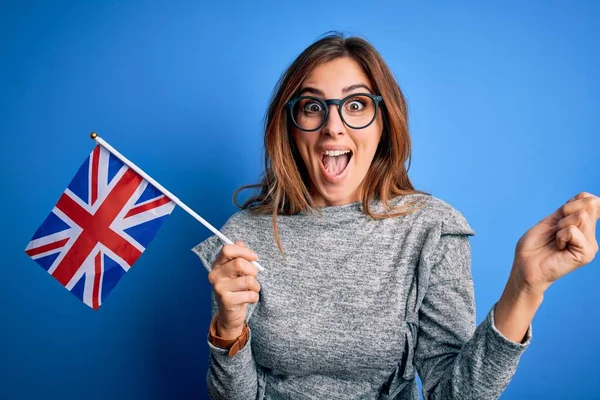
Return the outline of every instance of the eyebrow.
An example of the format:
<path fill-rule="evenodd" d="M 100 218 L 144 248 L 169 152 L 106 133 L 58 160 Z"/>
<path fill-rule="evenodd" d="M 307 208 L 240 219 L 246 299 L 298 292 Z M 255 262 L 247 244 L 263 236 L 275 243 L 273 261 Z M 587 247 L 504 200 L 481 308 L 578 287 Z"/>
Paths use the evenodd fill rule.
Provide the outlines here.
<path fill-rule="evenodd" d="M 355 84 L 342 89 L 342 93 L 347 93 L 356 89 L 361 88 L 367 89 L 371 94 L 373 92 L 372 91 L 366 84 L 360 83 L 359 84 Z M 313 87 L 306 87 L 301 90 L 300 95 L 301 95 L 306 92 L 311 92 L 320 96 L 324 97 L 324 93 L 320 90 Z"/>

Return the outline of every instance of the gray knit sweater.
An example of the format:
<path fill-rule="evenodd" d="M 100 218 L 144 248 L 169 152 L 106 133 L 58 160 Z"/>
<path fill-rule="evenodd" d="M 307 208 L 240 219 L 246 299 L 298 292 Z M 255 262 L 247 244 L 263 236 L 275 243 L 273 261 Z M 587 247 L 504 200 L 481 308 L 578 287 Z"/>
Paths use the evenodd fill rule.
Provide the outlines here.
<path fill-rule="evenodd" d="M 374 220 L 364 214 L 360 203 L 321 208 L 321 216 L 310 213 L 277 217 L 285 258 L 281 256 L 275 243 L 270 215 L 253 216 L 247 211 L 236 212 L 221 229 L 232 240 L 242 240 L 260 255 L 259 261 L 266 270 L 258 274 L 261 289 L 258 303 L 249 305 L 247 317 L 250 333 L 247 344 L 233 357 L 207 341 L 210 352 L 207 387 L 213 399 L 419 399 L 415 373 L 421 377 L 424 399 L 497 399 L 514 374 L 520 357 L 531 340 L 531 325 L 523 343 L 515 343 L 504 337 L 493 325 L 493 306 L 480 326 L 475 327 L 474 289 L 471 273 L 471 250 L 468 236 L 475 234 L 461 213 L 444 201 L 432 196 L 416 194 L 394 198 L 392 204 L 400 205 L 417 198 L 427 203 L 419 211 L 402 217 Z M 209 271 L 222 243 L 215 235 L 192 248 Z M 214 290 L 212 296 L 212 314 L 217 311 Z M 384 211 L 380 203 L 374 202 L 374 212 Z"/>

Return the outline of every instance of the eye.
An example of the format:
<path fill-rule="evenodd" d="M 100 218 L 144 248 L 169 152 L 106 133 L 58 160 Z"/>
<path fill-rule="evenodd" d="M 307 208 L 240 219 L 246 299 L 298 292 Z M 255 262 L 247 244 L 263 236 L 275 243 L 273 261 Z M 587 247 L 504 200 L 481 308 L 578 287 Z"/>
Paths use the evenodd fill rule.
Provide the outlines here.
<path fill-rule="evenodd" d="M 303 109 L 305 113 L 319 113 L 323 111 L 323 107 L 322 106 L 319 102 L 313 101 L 308 101 L 308 102 L 304 104 Z"/>
<path fill-rule="evenodd" d="M 358 98 L 354 98 L 347 101 L 345 106 L 348 111 L 351 112 L 359 112 L 363 110 L 366 106 L 366 101 L 359 97 Z"/>

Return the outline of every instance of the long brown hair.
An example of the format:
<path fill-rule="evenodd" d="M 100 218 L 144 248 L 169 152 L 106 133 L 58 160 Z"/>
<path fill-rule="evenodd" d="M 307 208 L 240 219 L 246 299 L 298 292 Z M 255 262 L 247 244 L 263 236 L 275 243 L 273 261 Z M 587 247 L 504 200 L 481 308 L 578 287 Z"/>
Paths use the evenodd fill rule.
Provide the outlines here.
<path fill-rule="evenodd" d="M 277 225 L 277 215 L 291 215 L 304 211 L 317 211 L 309 191 L 310 183 L 307 170 L 291 135 L 291 127 L 286 111 L 286 102 L 298 94 L 302 82 L 314 67 L 340 57 L 350 57 L 359 63 L 374 86 L 374 91 L 384 99 L 382 108 L 383 124 L 383 134 L 370 167 L 363 181 L 361 199 L 364 213 L 374 219 L 390 218 L 414 212 L 419 208 L 408 209 L 416 202 L 411 202 L 403 207 L 391 207 L 388 202 L 396 196 L 419 193 L 429 195 L 425 192 L 415 190 L 408 177 L 411 154 L 411 145 L 408 128 L 408 118 L 406 101 L 391 71 L 378 52 L 370 43 L 359 37 L 344 38 L 342 33 L 332 32 L 316 41 L 302 52 L 282 75 L 278 81 L 265 116 L 264 156 L 265 169 L 260 183 L 240 187 L 234 194 L 234 201 L 237 206 L 257 214 L 272 214 L 274 232 L 278 248 L 283 252 Z M 374 199 L 380 200 L 386 210 L 396 210 L 392 213 L 377 214 L 370 211 L 369 202 Z M 237 198 L 241 191 L 254 188 L 260 191 L 240 205 Z"/>

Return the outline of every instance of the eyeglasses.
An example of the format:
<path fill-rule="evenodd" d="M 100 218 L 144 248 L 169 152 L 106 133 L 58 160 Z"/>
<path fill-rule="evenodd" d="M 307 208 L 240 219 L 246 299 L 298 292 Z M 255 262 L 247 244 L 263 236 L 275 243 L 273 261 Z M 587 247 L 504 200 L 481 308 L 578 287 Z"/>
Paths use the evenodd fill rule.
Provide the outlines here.
<path fill-rule="evenodd" d="M 354 93 L 342 99 L 323 99 L 312 96 L 302 96 L 289 100 L 286 105 L 292 121 L 297 128 L 304 131 L 310 132 L 318 130 L 324 125 L 327 120 L 329 112 L 329 107 L 332 103 L 338 106 L 338 112 L 342 121 L 350 128 L 355 129 L 362 129 L 367 127 L 375 120 L 380 103 L 383 101 L 383 97 L 370 94 L 371 93 Z"/>

